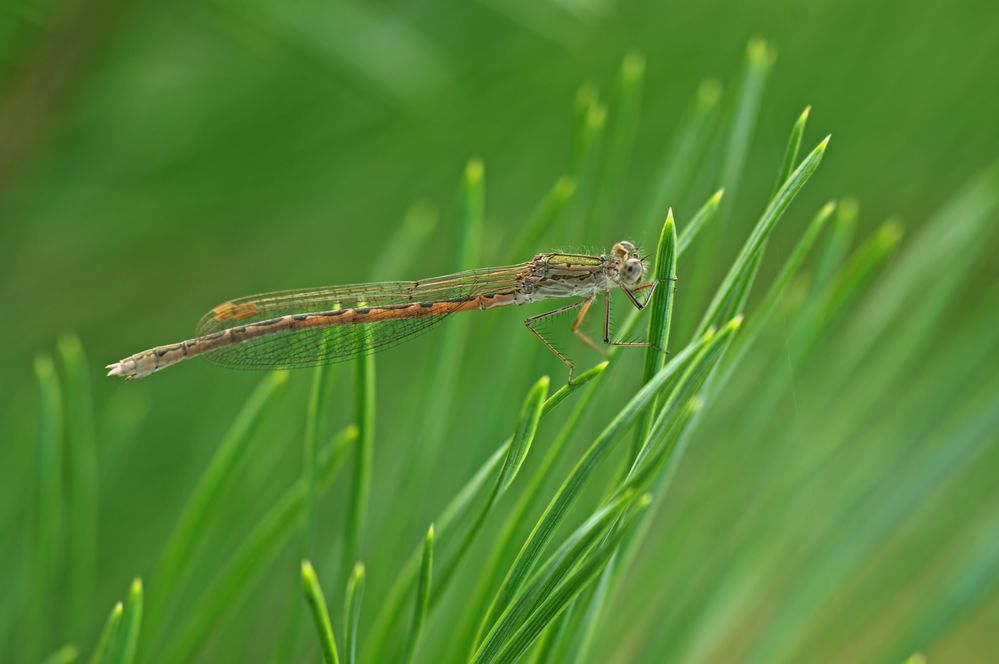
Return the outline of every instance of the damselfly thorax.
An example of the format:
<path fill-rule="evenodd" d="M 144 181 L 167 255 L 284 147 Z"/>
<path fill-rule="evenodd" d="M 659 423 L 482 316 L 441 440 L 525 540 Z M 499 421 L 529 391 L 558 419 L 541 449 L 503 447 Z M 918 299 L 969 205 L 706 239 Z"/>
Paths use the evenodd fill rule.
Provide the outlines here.
<path fill-rule="evenodd" d="M 635 307 L 643 309 L 656 284 L 641 283 L 645 270 L 640 256 L 632 243 L 624 241 L 615 244 L 610 254 L 598 256 L 556 252 L 536 255 L 532 260 L 518 265 L 481 269 L 417 281 L 382 282 L 266 293 L 230 300 L 214 308 L 200 320 L 195 338 L 146 350 L 107 366 L 110 375 L 139 379 L 190 357 L 201 356 L 225 367 L 264 369 L 303 367 L 345 361 L 398 344 L 434 326 L 451 314 L 556 299 L 573 299 L 568 304 L 524 320 L 526 326 L 568 367 L 570 383 L 574 365 L 537 328 L 538 321 L 579 308 L 571 329 L 586 344 L 603 353 L 603 349 L 583 333 L 580 326 L 595 297 L 604 294 L 604 344 L 609 345 L 647 346 L 639 342 L 615 342 L 610 339 L 610 292 L 619 287 Z M 638 301 L 635 292 L 648 289 L 644 303 Z"/>

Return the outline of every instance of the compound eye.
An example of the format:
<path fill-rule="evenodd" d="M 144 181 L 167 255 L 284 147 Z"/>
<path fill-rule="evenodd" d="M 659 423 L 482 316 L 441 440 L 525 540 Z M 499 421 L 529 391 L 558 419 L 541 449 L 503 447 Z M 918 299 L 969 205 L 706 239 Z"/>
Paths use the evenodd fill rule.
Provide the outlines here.
<path fill-rule="evenodd" d="M 636 251 L 635 245 L 629 241 L 622 241 L 618 243 L 624 250 L 630 254 Z"/>
<path fill-rule="evenodd" d="M 643 267 L 641 261 L 638 259 L 630 259 L 625 262 L 622 271 L 626 282 L 631 283 L 638 282 L 641 278 L 643 273 Z"/>

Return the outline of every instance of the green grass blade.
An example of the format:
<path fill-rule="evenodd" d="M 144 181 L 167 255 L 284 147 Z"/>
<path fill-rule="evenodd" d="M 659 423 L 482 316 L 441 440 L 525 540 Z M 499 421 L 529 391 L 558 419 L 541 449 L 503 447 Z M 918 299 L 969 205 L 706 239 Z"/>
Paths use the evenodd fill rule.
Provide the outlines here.
<path fill-rule="evenodd" d="M 428 402 L 425 416 L 419 429 L 422 445 L 412 446 L 407 466 L 413 469 L 408 475 L 410 481 L 405 485 L 407 490 L 421 491 L 421 485 L 431 473 L 429 471 L 437 461 L 446 433 L 461 366 L 461 358 L 467 341 L 469 320 L 456 316 L 445 328 L 437 362 L 427 390 Z M 481 267 L 482 243 L 485 218 L 485 168 L 482 160 L 472 159 L 467 164 L 463 174 L 459 199 L 458 231 L 453 268 L 455 272 Z M 415 489 L 411 482 L 417 482 Z"/>
<path fill-rule="evenodd" d="M 406 662 L 412 661 L 417 651 L 429 608 L 433 564 L 434 542 L 434 528 L 431 523 L 424 541 L 421 559 L 420 570 L 414 602 L 414 611 L 404 658 Z"/>
<path fill-rule="evenodd" d="M 518 526 L 526 521 L 529 511 L 540 497 L 546 479 L 550 477 L 576 429 L 587 410 L 609 362 L 603 362 L 582 374 L 574 381 L 573 388 L 590 383 L 587 389 L 555 438 L 549 446 L 544 458 L 524 489 L 520 492 L 516 505 L 507 517 L 498 537 L 492 547 L 489 559 L 482 568 L 477 586 L 468 605 L 463 624 L 452 640 L 453 659 L 458 659 L 468 651 L 472 644 L 479 641 L 481 635 L 474 633 L 478 625 L 477 620 L 487 605 L 490 589 L 499 575 L 501 562 L 512 554 Z M 570 388 L 566 384 L 545 402 L 546 406 L 562 393 L 567 394 Z"/>
<path fill-rule="evenodd" d="M 588 212 L 596 182 L 599 160 L 602 151 L 607 120 L 607 109 L 599 100 L 597 93 L 592 86 L 582 86 L 577 94 L 576 102 L 577 118 L 577 126 L 574 143 L 575 148 L 571 164 L 570 174 L 576 185 L 576 195 L 573 207 L 574 215 L 579 218 L 580 222 L 577 232 L 584 236 L 589 217 Z"/>
<path fill-rule="evenodd" d="M 722 166 L 722 183 L 728 194 L 725 217 L 737 199 L 737 188 L 742 179 L 750 143 L 758 118 L 766 81 L 776 59 L 775 53 L 770 45 L 762 39 L 752 39 L 747 46 L 745 67 L 736 104 L 729 128 Z"/>
<path fill-rule="evenodd" d="M 160 637 L 171 608 L 169 603 L 179 597 L 174 591 L 182 581 L 185 570 L 197 543 L 212 515 L 219 507 L 219 497 L 225 481 L 232 476 L 241 460 L 246 456 L 251 441 L 265 412 L 271 407 L 287 381 L 287 372 L 275 372 L 263 379 L 250 396 L 226 433 L 183 509 L 166 544 L 154 577 L 153 591 L 148 608 L 148 622 Z"/>
<path fill-rule="evenodd" d="M 221 570 L 192 603 L 188 612 L 184 614 L 160 653 L 163 661 L 189 661 L 198 647 L 210 633 L 213 626 L 226 611 L 238 606 L 269 564 L 287 543 L 304 518 L 306 491 L 301 479 L 289 488 L 261 518 L 257 526 L 240 545 Z M 351 424 L 332 438 L 319 455 L 316 475 L 318 492 L 324 491 L 341 465 L 348 449 L 357 440 L 357 427 Z"/>
<path fill-rule="evenodd" d="M 812 107 L 808 106 L 802 112 L 794 125 L 786 147 L 784 159 L 773 191 L 771 193 L 772 198 L 780 188 L 788 179 L 793 171 L 798 159 L 799 152 L 806 124 Z"/>
<path fill-rule="evenodd" d="M 359 432 L 358 444 L 354 458 L 354 471 L 351 492 L 349 497 L 344 544 L 344 565 L 348 566 L 359 557 L 359 552 L 363 542 L 363 532 L 368 506 L 372 471 L 371 467 L 374 451 L 376 389 L 375 384 L 375 360 L 373 355 L 369 353 L 355 361 L 355 416 Z M 345 568 L 342 578 L 347 579 L 349 569 Z"/>
<path fill-rule="evenodd" d="M 64 433 L 63 408 L 60 386 L 53 362 L 49 356 L 40 356 L 35 359 L 34 367 L 37 384 L 39 405 L 38 414 L 38 459 L 39 477 L 37 543 L 37 558 L 34 564 L 36 582 L 31 592 L 33 613 L 30 624 L 39 631 L 30 634 L 27 651 L 29 660 L 37 660 L 41 651 L 46 645 L 44 636 L 56 633 L 54 600 L 58 592 L 62 562 L 63 515 L 62 510 L 63 438 Z"/>
<path fill-rule="evenodd" d="M 678 248 L 676 228 L 671 208 L 665 220 L 658 244 L 652 279 L 657 285 L 651 299 L 647 342 L 654 345 L 646 349 L 644 360 L 641 383 L 645 384 L 660 370 L 665 362 L 665 352 L 668 348 L 674 291 L 675 285 Z M 630 458 L 634 460 L 651 426 L 652 419 L 657 409 L 657 399 L 654 399 L 651 405 L 641 416 L 638 424 Z"/>
<path fill-rule="evenodd" d="M 114 606 L 107 619 L 98 639 L 97 643 L 88 664 L 101 664 L 111 661 L 110 654 L 113 648 L 113 644 L 117 643 L 118 632 L 123 614 L 124 610 L 123 604 L 119 601 Z"/>
<path fill-rule="evenodd" d="M 701 84 L 690 108 L 686 111 L 675 132 L 672 140 L 653 176 L 653 193 L 649 194 L 641 219 L 642 238 L 653 232 L 653 226 L 658 224 L 662 211 L 689 189 L 694 179 L 696 167 L 703 159 L 711 136 L 714 120 L 721 96 L 721 87 L 716 81 L 708 80 Z"/>
<path fill-rule="evenodd" d="M 696 356 L 711 339 L 703 337 L 679 353 L 637 393 L 595 440 L 565 481 L 530 534 L 496 595 L 478 633 L 486 633 L 517 592 L 580 490 L 600 462 L 611 450 L 664 385 L 690 357 Z"/>
<path fill-rule="evenodd" d="M 514 434 L 509 440 L 503 466 L 499 470 L 491 492 L 480 509 L 474 521 L 465 534 L 460 544 L 439 573 L 437 583 L 430 601 L 432 608 L 444 593 L 454 577 L 459 566 L 476 540 L 496 502 L 506 491 L 515 479 L 529 451 L 537 430 L 539 421 L 547 401 L 546 397 L 550 379 L 546 376 L 538 380 L 528 393 L 520 412 Z"/>
<path fill-rule="evenodd" d="M 122 620 L 121 640 L 119 646 L 119 657 L 117 661 L 121 664 L 133 664 L 138 650 L 143 614 L 143 588 L 141 578 L 135 578 L 132 583 L 125 604 Z"/>
<path fill-rule="evenodd" d="M 736 314 L 741 303 L 737 298 L 746 294 L 746 285 L 752 282 L 761 252 L 774 227 L 790 204 L 813 174 L 821 161 L 829 141 L 828 136 L 808 155 L 771 200 L 766 209 L 716 293 L 698 328 L 698 336 L 711 326 L 718 326 Z"/>
<path fill-rule="evenodd" d="M 510 445 L 508 454 L 497 480 L 497 497 L 502 495 L 509 487 L 517 475 L 529 451 L 537 430 L 543 405 L 546 399 L 550 382 L 548 376 L 542 376 L 530 390 L 522 406 L 515 431 Z"/>
<path fill-rule="evenodd" d="M 559 178 L 545 197 L 531 215 L 518 239 L 513 244 L 513 248 L 508 256 L 509 261 L 523 260 L 541 251 L 540 243 L 546 233 L 562 215 L 571 201 L 576 191 L 576 182 L 570 176 L 564 176 Z"/>
<path fill-rule="evenodd" d="M 346 657 L 347 664 L 355 664 L 356 660 L 358 630 L 360 621 L 365 581 L 365 568 L 363 563 L 357 562 L 354 567 L 347 584 L 344 615 L 346 621 L 344 650 Z"/>
<path fill-rule="evenodd" d="M 615 207 L 618 203 L 631 159 L 639 122 L 645 75 L 645 58 L 640 53 L 632 52 L 626 55 L 622 62 L 619 77 L 619 89 L 617 105 L 613 114 L 614 125 L 609 137 L 602 175 L 596 195 L 592 218 L 599 219 L 608 218 L 616 212 Z"/>
<path fill-rule="evenodd" d="M 472 657 L 472 661 L 487 661 L 494 656 L 522 622 L 569 574 L 574 567 L 612 526 L 631 503 L 635 493 L 628 493 L 617 497 L 595 512 L 576 530 L 524 586 L 482 640 Z"/>
<path fill-rule="evenodd" d="M 58 351 L 65 379 L 65 390 L 67 461 L 69 496 L 67 501 L 69 513 L 68 526 L 68 540 L 73 544 L 67 572 L 66 614 L 71 622 L 70 631 L 76 639 L 82 638 L 96 582 L 98 534 L 98 471 L 92 395 L 87 361 L 78 337 L 66 335 L 59 339 Z"/>
<path fill-rule="evenodd" d="M 724 194 L 724 190 L 718 190 L 706 201 L 694 216 L 689 223 L 682 228 L 678 238 L 677 247 L 677 254 L 681 255 L 700 233 L 703 228 L 715 218 L 717 211 Z"/>
<path fill-rule="evenodd" d="M 373 279 L 382 280 L 396 278 L 409 278 L 406 272 L 410 267 L 417 252 L 437 228 L 438 220 L 437 212 L 433 206 L 425 203 L 417 203 L 410 206 L 405 213 L 398 229 L 393 232 L 387 240 L 372 268 L 371 273 Z"/>
<path fill-rule="evenodd" d="M 727 383 L 735 369 L 740 365 L 777 308 L 781 298 L 792 279 L 797 275 L 819 236 L 836 207 L 835 202 L 829 202 L 821 208 L 811 222 L 771 285 L 763 299 L 753 312 L 746 329 L 735 342 L 733 350 L 724 361 L 720 376 L 712 383 L 712 391 L 717 392 Z"/>
<path fill-rule="evenodd" d="M 68 644 L 61 647 L 43 660 L 41 664 L 70 664 L 76 661 L 80 653 L 74 644 Z"/>
<path fill-rule="evenodd" d="M 563 582 L 559 584 L 529 616 L 510 639 L 506 641 L 502 649 L 494 659 L 478 659 L 477 662 L 488 662 L 511 663 L 516 661 L 535 640 L 549 623 L 568 607 L 571 602 L 598 576 L 614 554 L 621 539 L 641 513 L 647 508 L 651 501 L 649 495 L 644 495 L 635 502 L 635 508 L 626 516 L 619 529 L 609 537 L 570 574 Z"/>
<path fill-rule="evenodd" d="M 321 651 L 326 664 L 339 664 L 339 657 L 332 627 L 324 595 L 313 567 L 310 561 L 304 560 L 301 564 L 301 578 L 305 597 L 314 621 L 320 644 Z"/>
<path fill-rule="evenodd" d="M 397 576 L 375 621 L 371 661 L 384 661 L 387 657 L 384 651 L 389 647 L 391 631 L 401 618 L 407 595 L 415 584 L 423 549 L 418 548 L 411 555 Z M 438 538 L 450 529 L 451 525 L 466 514 L 477 496 L 481 495 L 506 457 L 512 438 L 508 438 L 495 451 L 447 505 L 434 522 Z M 572 385 L 563 386 L 544 401 L 541 411 L 542 418 L 570 395 L 591 382 L 598 382 L 607 364 L 602 363 L 575 378 Z M 446 581 L 446 571 L 437 575 Z M 434 595 L 439 595 L 439 590 L 435 590 Z M 439 580 L 437 587 L 443 586 Z M 476 527 L 473 521 L 472 530 Z"/>
<path fill-rule="evenodd" d="M 850 252 L 856 232 L 858 213 L 858 203 L 852 199 L 845 199 L 838 205 L 831 229 L 830 238 L 826 244 L 825 249 L 818 260 L 810 285 L 812 291 L 817 292 L 826 287 L 840 270 Z"/>

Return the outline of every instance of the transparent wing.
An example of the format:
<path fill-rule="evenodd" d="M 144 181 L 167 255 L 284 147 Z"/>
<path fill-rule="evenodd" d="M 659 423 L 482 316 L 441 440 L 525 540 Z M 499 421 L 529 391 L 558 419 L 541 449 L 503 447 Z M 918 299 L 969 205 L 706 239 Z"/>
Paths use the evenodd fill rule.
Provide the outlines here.
<path fill-rule="evenodd" d="M 206 354 L 208 360 L 225 367 L 254 369 L 295 368 L 345 361 L 401 343 L 431 328 L 459 308 L 471 296 L 489 293 L 505 293 L 515 289 L 528 264 L 477 270 L 423 280 L 406 282 L 383 282 L 267 293 L 240 298 L 223 303 L 206 314 L 198 324 L 198 336 L 209 337 L 234 327 L 259 327 L 271 324 L 285 316 L 305 315 L 365 308 L 370 310 L 385 309 L 386 318 L 373 322 L 337 324 L 315 328 L 280 331 L 219 348 Z M 412 307 L 414 303 L 428 306 Z M 415 311 L 418 315 L 405 315 Z"/>

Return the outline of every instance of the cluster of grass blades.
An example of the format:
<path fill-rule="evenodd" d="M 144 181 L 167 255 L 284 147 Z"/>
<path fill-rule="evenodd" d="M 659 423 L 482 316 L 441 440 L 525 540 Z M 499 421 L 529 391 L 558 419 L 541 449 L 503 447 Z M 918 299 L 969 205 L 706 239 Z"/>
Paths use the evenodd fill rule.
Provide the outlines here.
<path fill-rule="evenodd" d="M 289 374 L 266 375 L 234 419 L 186 500 L 144 585 L 137 579 L 96 636 L 85 632 L 96 597 L 98 471 L 89 365 L 74 337 L 59 342 L 58 363 L 39 357 L 38 515 L 31 573 L 3 602 L 3 639 L 16 638 L 25 661 L 71 662 L 84 650 L 90 662 L 177 662 L 232 659 L 345 662 L 429 661 L 514 662 L 712 660 L 747 651 L 762 662 L 844 654 L 842 639 L 857 630 L 860 655 L 901 659 L 937 643 L 954 624 L 983 605 L 999 582 L 996 494 L 976 473 L 975 460 L 995 456 L 997 378 L 974 374 L 992 388 L 986 393 L 970 380 L 966 348 L 995 352 L 996 294 L 979 318 L 925 368 L 926 380 L 898 388 L 935 334 L 972 268 L 977 239 L 999 206 L 999 169 L 993 168 L 955 197 L 895 259 L 902 227 L 891 221 L 855 244 L 856 204 L 829 202 L 786 234 L 795 244 L 766 271 L 767 248 L 826 153 L 828 136 L 807 150 L 808 109 L 794 122 L 772 194 L 728 269 L 718 269 L 721 232 L 735 233 L 738 188 L 774 55 L 767 43 L 752 43 L 742 78 L 723 115 L 718 84 L 703 85 L 632 219 L 638 232 L 657 226 L 658 242 L 650 266 L 660 284 L 646 313 L 633 312 L 618 331 L 645 335 L 670 354 L 641 350 L 637 372 L 613 371 L 629 354 L 618 350 L 562 387 L 535 369 L 541 356 L 525 342 L 513 350 L 527 359 L 504 369 L 498 385 L 522 385 L 520 371 L 534 373 L 518 412 L 506 414 L 508 430 L 428 524 L 413 525 L 417 506 L 449 444 L 470 322 L 450 320 L 435 369 L 418 390 L 429 397 L 401 476 L 391 487 L 374 481 L 378 410 L 373 356 L 353 365 L 353 422 L 337 429 L 330 424 L 332 383 L 348 369 L 316 368 L 302 408 L 282 410 Z M 620 208 L 639 121 L 645 62 L 630 53 L 611 110 L 591 85 L 578 93 L 571 163 L 512 241 L 513 258 L 527 254 L 576 223 L 575 233 L 591 233 L 596 221 Z M 305 413 L 301 471 L 240 534 L 225 531 L 223 521 L 243 508 L 227 499 L 227 488 L 255 454 L 266 418 L 301 419 Z M 838 608 L 891 606 L 875 580 L 865 584 L 866 562 L 887 570 L 894 560 L 910 571 L 937 564 L 924 582 L 934 599 L 884 625 L 888 632 L 866 632 L 863 611 L 836 621 Z M 485 217 L 485 166 L 473 159 L 461 177 L 455 269 L 480 266 Z M 683 475 L 676 469 L 700 436 L 722 441 L 736 425 L 758 446 L 774 440 L 775 450 L 733 445 L 731 459 L 683 487 L 688 509 L 666 510 Z M 228 624 L 265 580 L 276 577 L 294 586 L 294 603 L 262 610 L 268 638 L 260 641 Z M 773 418 L 806 371 L 815 373 L 813 394 L 837 395 L 826 419 Z M 948 528 L 929 516 L 906 531 L 915 506 L 932 490 L 946 506 L 979 494 L 984 506 Z M 902 461 L 890 445 L 848 472 L 848 442 L 863 431 L 913 444 L 914 459 Z M 842 490 L 823 467 L 845 472 L 859 488 L 813 519 L 814 504 L 791 500 L 812 482 L 817 492 Z M 892 390 L 913 409 L 939 393 L 946 402 L 891 430 L 881 395 Z M 428 224 L 403 223 L 404 242 L 387 244 L 385 261 L 404 265 L 406 250 L 427 240 Z M 709 191 L 693 214 L 664 214 L 667 198 L 706 181 Z M 742 472 L 781 479 L 769 493 L 747 495 L 723 489 Z M 339 531 L 332 533 L 322 505 L 334 481 L 345 485 Z M 395 519 L 372 520 L 372 491 L 393 494 Z M 954 545 L 915 557 L 910 550 L 935 533 L 953 534 Z M 782 557 L 783 523 L 800 527 L 806 548 Z M 779 606 L 765 605 L 766 624 L 753 629 L 753 609 L 769 590 L 781 594 Z M 290 548 L 301 564 L 298 584 L 280 563 Z M 897 465 L 904 481 L 885 489 L 878 474 Z M 747 506 L 742 522 L 725 522 L 714 510 L 736 509 Z M 808 440 L 808 454 L 789 456 L 790 442 Z M 775 328 L 784 367 L 772 368 Z M 891 576 L 883 587 L 902 593 L 902 577 Z M 882 500 L 870 505 L 862 494 L 881 488 Z M 961 488 L 961 477 L 973 478 L 978 493 Z M 584 421 L 593 413 L 601 421 L 593 434 Z"/>

